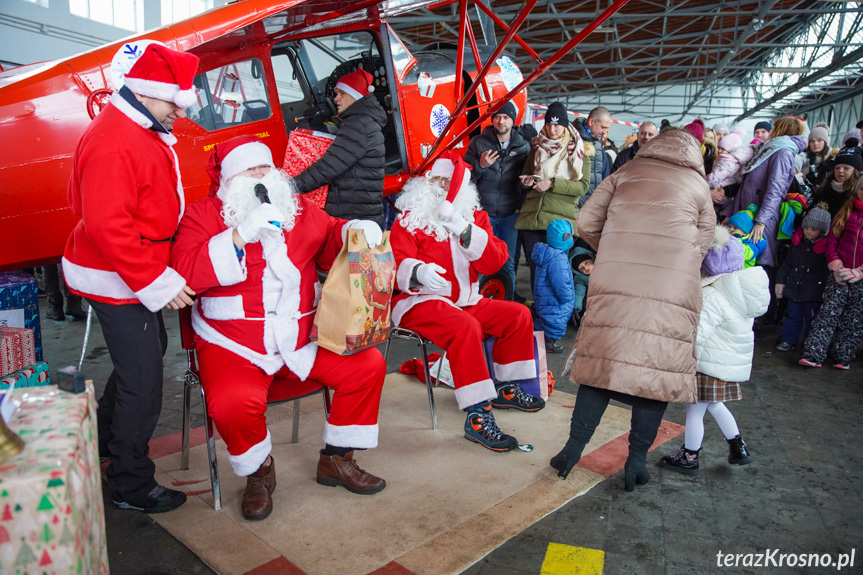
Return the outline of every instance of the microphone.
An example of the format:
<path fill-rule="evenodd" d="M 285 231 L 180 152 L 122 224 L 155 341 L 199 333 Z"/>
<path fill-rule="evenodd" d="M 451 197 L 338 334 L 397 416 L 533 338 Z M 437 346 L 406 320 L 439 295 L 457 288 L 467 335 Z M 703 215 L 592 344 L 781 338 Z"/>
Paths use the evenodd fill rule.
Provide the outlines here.
<path fill-rule="evenodd" d="M 256 196 L 262 204 L 271 204 L 270 200 L 268 196 L 268 191 L 264 184 L 259 183 L 255 185 L 254 190 Z M 269 223 L 277 227 L 281 227 L 280 223 L 276 221 L 270 221 Z"/>

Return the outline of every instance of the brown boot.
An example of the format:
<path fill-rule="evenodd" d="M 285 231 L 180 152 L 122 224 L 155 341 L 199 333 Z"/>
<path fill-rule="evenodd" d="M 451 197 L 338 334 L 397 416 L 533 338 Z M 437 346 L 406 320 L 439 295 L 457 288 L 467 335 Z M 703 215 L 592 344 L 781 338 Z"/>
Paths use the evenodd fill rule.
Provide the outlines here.
<path fill-rule="evenodd" d="M 379 492 L 385 488 L 386 484 L 385 480 L 370 474 L 360 468 L 353 458 L 354 451 L 350 451 L 343 457 L 336 455 L 325 455 L 321 452 L 317 470 L 317 483 L 328 486 L 343 486 L 351 492 L 359 494 L 373 494 Z"/>
<path fill-rule="evenodd" d="M 262 464 L 258 471 L 247 477 L 247 483 L 242 502 L 242 516 L 248 520 L 262 520 L 268 517 L 273 509 L 272 493 L 276 485 L 276 480 L 273 457 L 270 457 L 270 465 Z"/>

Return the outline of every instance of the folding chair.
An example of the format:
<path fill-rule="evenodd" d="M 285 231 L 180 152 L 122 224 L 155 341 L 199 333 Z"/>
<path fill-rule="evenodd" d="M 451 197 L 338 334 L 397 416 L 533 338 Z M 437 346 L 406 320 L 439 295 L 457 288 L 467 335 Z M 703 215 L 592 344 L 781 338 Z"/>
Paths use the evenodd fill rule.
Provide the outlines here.
<path fill-rule="evenodd" d="M 433 385 L 430 375 L 430 367 L 428 358 L 427 347 L 428 341 L 415 331 L 400 327 L 392 326 L 387 342 L 385 350 L 385 362 L 387 361 L 391 342 L 393 338 L 415 340 L 421 349 L 425 379 L 429 401 L 433 429 L 438 431 L 438 426 L 433 391 L 433 387 L 437 387 L 445 354 L 443 354 L 438 364 L 437 376 Z"/>
<path fill-rule="evenodd" d="M 191 307 L 179 309 L 182 345 L 187 354 L 188 367 L 184 377 L 183 417 L 182 436 L 181 469 L 186 471 L 189 467 L 190 401 L 192 388 L 201 383 L 194 343 L 194 333 L 191 321 Z M 290 401 L 294 401 L 293 410 L 292 444 L 298 442 L 300 407 L 300 399 L 320 392 L 323 396 L 326 418 L 330 411 L 331 405 L 329 389 L 316 381 L 306 380 L 304 388 L 297 394 L 266 402 L 269 407 Z M 209 416 L 204 388 L 201 384 L 200 389 L 204 411 L 206 439 L 210 477 L 214 501 L 214 510 L 221 511 L 221 501 L 213 422 Z"/>

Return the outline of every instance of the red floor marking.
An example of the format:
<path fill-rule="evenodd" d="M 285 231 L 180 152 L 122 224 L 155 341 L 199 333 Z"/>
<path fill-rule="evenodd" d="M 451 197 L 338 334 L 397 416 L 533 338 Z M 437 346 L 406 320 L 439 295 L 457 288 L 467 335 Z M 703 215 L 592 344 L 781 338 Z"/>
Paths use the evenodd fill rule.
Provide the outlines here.
<path fill-rule="evenodd" d="M 622 469 L 628 456 L 629 436 L 627 432 L 581 458 L 577 466 L 600 474 L 606 477 L 610 477 Z M 649 451 L 680 435 L 684 432 L 684 426 L 663 420 L 660 426 L 655 440 Z"/>
<path fill-rule="evenodd" d="M 305 572 L 283 557 L 279 557 L 247 572 L 243 575 L 306 575 Z"/>
<path fill-rule="evenodd" d="M 190 491 L 186 492 L 186 495 L 189 496 L 203 495 L 204 494 L 209 493 L 213 490 L 211 489 L 207 489 L 203 490 L 195 491 Z"/>
<path fill-rule="evenodd" d="M 396 562 L 394 561 L 368 574 L 369 575 L 415 575 L 413 572 L 405 568 Z"/>

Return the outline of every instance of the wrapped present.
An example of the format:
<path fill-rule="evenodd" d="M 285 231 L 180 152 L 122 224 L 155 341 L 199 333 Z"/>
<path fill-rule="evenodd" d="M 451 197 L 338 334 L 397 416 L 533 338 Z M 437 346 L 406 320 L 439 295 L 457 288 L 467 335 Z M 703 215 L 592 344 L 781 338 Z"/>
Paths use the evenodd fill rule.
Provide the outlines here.
<path fill-rule="evenodd" d="M 322 157 L 333 141 L 335 136 L 322 132 L 303 129 L 295 129 L 290 132 L 288 143 L 283 165 L 283 169 L 287 175 L 293 177 L 298 175 Z M 324 209 L 329 186 L 325 185 L 305 194 L 306 198 L 322 209 Z"/>
<path fill-rule="evenodd" d="M 19 367 L 22 367 L 43 360 L 37 281 L 32 275 L 19 271 L 12 272 L 0 272 L 0 327 L 28 328 L 33 330 L 36 360 Z"/>
<path fill-rule="evenodd" d="M 8 389 L 14 385 L 15 388 L 45 386 L 50 384 L 49 365 L 44 362 L 39 362 L 34 365 L 29 366 L 9 374 L 0 379 L 0 390 Z"/>
<path fill-rule="evenodd" d="M 9 374 L 36 363 L 34 330 L 30 329 L 7 327 L 0 327 L 0 375 Z"/>

